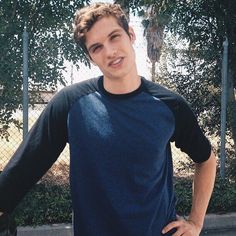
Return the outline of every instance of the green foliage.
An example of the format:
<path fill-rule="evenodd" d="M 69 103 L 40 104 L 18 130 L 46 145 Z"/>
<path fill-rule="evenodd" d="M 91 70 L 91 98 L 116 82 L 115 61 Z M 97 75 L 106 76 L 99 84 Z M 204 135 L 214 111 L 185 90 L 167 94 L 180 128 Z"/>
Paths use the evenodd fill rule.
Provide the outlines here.
<path fill-rule="evenodd" d="M 225 166 L 226 178 L 231 182 L 236 180 L 236 152 L 235 154 L 233 146 L 230 146 L 229 144 L 229 148 L 226 149 L 226 161 Z"/>
<path fill-rule="evenodd" d="M 7 131 L 10 123 L 16 122 L 11 114 L 18 108 L 22 102 L 22 62 L 23 58 L 22 37 L 24 26 L 26 26 L 29 36 L 29 90 L 39 91 L 47 89 L 56 90 L 58 84 L 65 84 L 62 72 L 65 60 L 73 61 L 75 64 L 79 61 L 89 64 L 83 53 L 75 44 L 71 36 L 72 29 L 73 15 L 76 9 L 81 8 L 86 0 L 74 1 L 36 0 L 32 1 L 24 0 L 6 0 L 0 2 L 0 90 L 1 94 L 0 105 L 0 137 L 5 137 L 8 135 Z M 20 124 L 16 124 L 20 129 Z"/>
<path fill-rule="evenodd" d="M 191 209 L 192 197 L 192 181 L 188 178 L 176 178 L 175 181 L 175 187 L 177 202 L 176 208 L 177 214 L 182 215 L 188 215 Z"/>
<path fill-rule="evenodd" d="M 234 212 L 236 211 L 236 200 L 235 202 L 236 196 L 236 184 L 234 179 L 234 181 L 230 181 L 229 179 L 222 180 L 219 176 L 216 181 L 212 197 L 209 205 L 208 212 L 214 213 L 215 212 L 219 213 Z"/>
<path fill-rule="evenodd" d="M 208 58 L 215 56 L 215 51 L 213 50 L 206 52 L 200 52 L 196 50 L 192 50 L 184 40 L 182 45 L 179 44 L 179 37 L 169 36 L 171 37 L 166 37 L 164 48 L 162 54 L 162 63 L 160 67 L 161 72 L 158 77 L 157 81 L 168 87 L 170 87 L 180 94 L 184 96 L 188 102 L 190 102 L 192 107 L 200 122 L 202 127 L 204 127 L 209 134 L 216 133 L 220 130 L 220 86 L 218 82 L 220 74 L 220 69 L 216 61 L 204 61 L 202 53 L 208 54 Z"/>
<path fill-rule="evenodd" d="M 176 91 L 184 96 L 190 103 L 206 131 L 210 134 L 214 133 L 219 136 L 220 124 L 220 107 L 221 85 L 221 72 L 222 62 L 223 42 L 226 35 L 229 41 L 229 68 L 231 72 L 234 83 L 233 87 L 236 87 L 236 63 L 235 59 L 236 51 L 236 6 L 233 0 L 224 1 L 214 0 L 209 1 L 205 0 L 193 1 L 185 1 L 178 1 L 168 2 L 166 6 L 160 13 L 168 12 L 165 8 L 169 9 L 170 14 L 169 21 L 165 21 L 166 36 L 162 54 L 165 60 L 166 65 L 161 65 L 161 72 L 158 76 L 158 79 L 164 81 L 169 85 L 175 87 Z M 236 130 L 235 126 L 236 122 L 235 110 L 236 103 L 232 95 L 229 102 L 233 105 L 228 107 L 229 119 L 228 131 L 230 127 L 235 144 Z"/>
<path fill-rule="evenodd" d="M 168 38 L 175 36 L 175 40 L 171 42 L 166 40 L 166 48 L 169 54 L 167 59 L 173 70 L 166 71 L 164 77 L 168 76 L 167 80 L 171 83 L 175 84 L 177 92 L 185 96 L 185 97 L 191 104 L 195 112 L 198 116 L 203 112 L 205 112 L 204 118 L 206 127 L 213 127 L 218 131 L 219 125 L 219 116 L 214 116 L 218 118 L 218 119 L 209 119 L 213 113 L 219 114 L 219 99 L 216 97 L 219 96 L 220 76 L 221 75 L 220 70 L 221 62 L 220 58 L 222 46 L 215 29 L 215 20 L 209 17 L 205 9 L 202 9 L 200 2 L 204 1 L 193 2 L 192 4 L 185 4 L 181 1 L 177 1 L 177 4 L 175 10 L 172 14 L 172 19 L 167 26 L 172 35 Z M 184 43 L 182 46 L 180 42 Z"/>
<path fill-rule="evenodd" d="M 217 176 L 216 182 L 207 212 L 210 213 L 214 213 L 218 214 L 230 212 L 235 212 L 236 210 L 236 185 L 235 181 L 234 181 L 227 179 L 223 180 L 221 177 Z M 175 186 L 177 199 L 177 213 L 181 215 L 187 215 L 189 214 L 191 209 L 192 195 L 192 180 L 189 178 L 177 178 L 175 182 Z"/>
<path fill-rule="evenodd" d="M 61 223 L 72 223 L 72 206 L 69 188 L 69 184 L 57 185 L 48 183 L 41 183 L 35 186 L 27 195 L 14 212 L 14 216 L 18 225 L 24 226 L 29 225 L 33 226 L 46 224 Z M 223 180 L 218 175 L 212 197 L 208 209 L 208 213 L 224 213 L 236 211 L 236 185 L 235 181 L 227 179 Z M 183 178 L 175 177 L 175 188 L 177 200 L 177 204 L 176 208 L 179 215 L 187 215 L 190 213 L 192 200 L 192 182 L 191 178 Z"/>
<path fill-rule="evenodd" d="M 72 210 L 70 192 L 69 185 L 67 184 L 60 185 L 40 183 L 35 186 L 26 196 L 21 203 L 16 209 L 14 213 L 17 224 L 22 226 L 31 225 L 35 226 L 38 225 L 58 223 L 70 223 L 72 220 Z"/>
<path fill-rule="evenodd" d="M 229 63 L 234 82 L 236 82 L 236 26 L 236 5 L 233 0 L 224 1 L 214 0 L 201 0 L 197 1 L 187 0 L 161 0 L 157 1 L 149 0 L 141 1 L 130 1 L 127 5 L 132 11 L 143 17 L 143 24 L 146 30 L 150 22 L 154 22 L 158 25 L 164 26 L 166 33 L 162 55 L 165 53 L 166 61 L 167 65 L 164 72 L 158 74 L 158 80 L 166 81 L 170 88 L 174 85 L 177 92 L 183 95 L 191 104 L 196 114 L 202 122 L 202 126 L 207 127 L 210 134 L 219 132 L 220 120 L 220 109 L 221 73 L 223 42 L 226 35 L 229 40 Z M 149 20 L 149 15 L 147 9 L 156 9 Z M 236 117 L 231 115 L 230 122 Z M 229 108 L 229 114 L 233 113 L 231 108 Z M 117 1 L 121 3 L 127 1 Z M 168 40 L 174 37 L 175 39 Z M 236 135 L 236 130 L 234 126 L 235 133 Z M 184 47 L 180 44 L 183 43 Z"/>

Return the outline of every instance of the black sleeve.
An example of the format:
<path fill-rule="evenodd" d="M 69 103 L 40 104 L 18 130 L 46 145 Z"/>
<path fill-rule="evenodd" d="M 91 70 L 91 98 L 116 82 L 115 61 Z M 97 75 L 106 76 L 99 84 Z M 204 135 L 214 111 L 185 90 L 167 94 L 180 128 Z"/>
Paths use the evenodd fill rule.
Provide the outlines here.
<path fill-rule="evenodd" d="M 179 97 L 177 101 L 177 105 L 175 108 L 175 131 L 171 141 L 175 141 L 176 147 L 181 149 L 181 151 L 185 152 L 194 162 L 199 163 L 206 161 L 210 156 L 211 150 L 211 146 L 209 141 L 203 133 L 197 121 L 197 119 L 193 112 L 187 103 L 183 98 Z"/>
<path fill-rule="evenodd" d="M 24 196 L 37 181 L 41 178 L 57 159 L 60 154 L 63 150 L 67 141 L 67 121 L 68 105 L 63 92 L 57 93 L 47 106 L 37 121 L 28 134 L 25 140 L 21 144 L 13 156 L 0 175 L 0 211 L 8 213 L 12 211 Z"/>

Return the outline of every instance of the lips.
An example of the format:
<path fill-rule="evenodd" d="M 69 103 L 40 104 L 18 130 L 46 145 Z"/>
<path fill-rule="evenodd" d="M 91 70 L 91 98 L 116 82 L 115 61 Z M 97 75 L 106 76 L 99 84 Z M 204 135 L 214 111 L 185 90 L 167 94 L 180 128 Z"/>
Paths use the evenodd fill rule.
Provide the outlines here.
<path fill-rule="evenodd" d="M 118 67 L 120 64 L 121 66 L 121 64 L 123 60 L 123 59 L 124 58 L 120 57 L 115 59 L 111 61 L 110 61 L 108 65 L 111 67 Z"/>

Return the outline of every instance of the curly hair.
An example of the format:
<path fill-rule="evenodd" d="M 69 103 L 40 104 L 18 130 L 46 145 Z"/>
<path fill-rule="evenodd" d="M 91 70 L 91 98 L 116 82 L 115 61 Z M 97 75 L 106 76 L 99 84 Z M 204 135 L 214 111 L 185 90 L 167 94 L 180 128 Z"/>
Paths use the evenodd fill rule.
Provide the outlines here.
<path fill-rule="evenodd" d="M 75 14 L 74 25 L 74 39 L 77 44 L 82 48 L 87 55 L 89 55 L 88 51 L 85 44 L 86 40 L 86 34 L 98 20 L 104 17 L 108 17 L 111 16 L 116 18 L 117 22 L 125 31 L 129 36 L 129 28 L 128 21 L 124 12 L 121 8 L 119 4 L 101 3 L 95 3 L 78 10 L 77 10 Z"/>

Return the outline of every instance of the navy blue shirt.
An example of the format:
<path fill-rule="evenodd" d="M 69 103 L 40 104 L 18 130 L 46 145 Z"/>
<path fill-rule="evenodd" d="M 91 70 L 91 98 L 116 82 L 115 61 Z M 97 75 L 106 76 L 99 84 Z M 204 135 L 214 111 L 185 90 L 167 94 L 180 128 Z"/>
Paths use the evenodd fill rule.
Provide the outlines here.
<path fill-rule="evenodd" d="M 61 91 L 54 97 L 30 132 L 26 140 L 19 148 L 0 177 L 0 192 L 5 194 L 0 196 L 0 209 L 10 212 L 29 189 L 48 169 L 55 161 L 68 141 L 70 147 L 70 177 L 72 200 L 74 215 L 74 236 L 160 236 L 162 228 L 176 218 L 175 205 L 175 196 L 173 186 L 173 169 L 170 142 L 174 141 L 177 147 L 189 155 L 197 164 L 206 160 L 210 157 L 211 146 L 199 127 L 195 116 L 183 98 L 176 94 L 160 86 L 142 78 L 140 87 L 131 93 L 118 95 L 108 93 L 103 86 L 103 76 L 67 87 Z M 10 195 L 17 190 L 17 195 Z M 22 186 L 16 186 L 20 181 Z"/>

